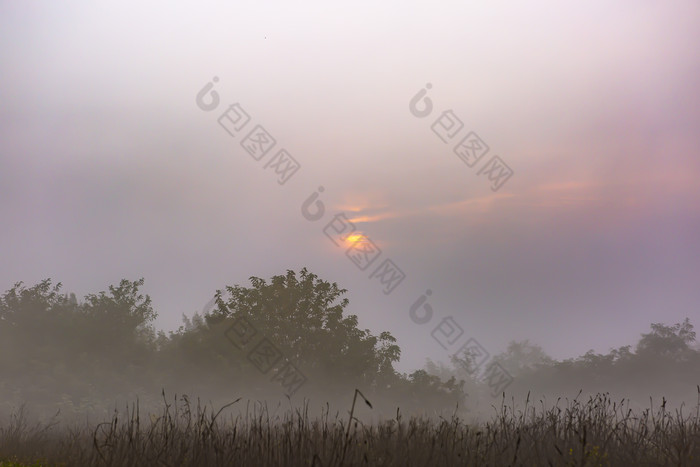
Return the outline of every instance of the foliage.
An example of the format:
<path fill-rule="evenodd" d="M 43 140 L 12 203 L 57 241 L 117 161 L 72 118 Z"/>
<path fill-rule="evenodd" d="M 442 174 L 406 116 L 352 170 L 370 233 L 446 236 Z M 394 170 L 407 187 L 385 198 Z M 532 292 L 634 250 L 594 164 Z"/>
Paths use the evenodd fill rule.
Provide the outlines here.
<path fill-rule="evenodd" d="M 298 273 L 291 270 L 267 280 L 251 276 L 249 287 L 234 285 L 216 293 L 216 309 L 204 315 L 183 316 L 183 325 L 174 332 L 156 334 L 152 324 L 156 316 L 150 297 L 140 292 L 145 280 L 124 280 L 102 292 L 87 295 L 79 303 L 74 294 L 61 294 L 61 286 L 47 279 L 32 287 L 17 283 L 0 298 L 0 370 L 4 376 L 0 383 L 0 394 L 8 405 L 29 401 L 35 409 L 59 408 L 70 413 L 96 407 L 105 409 L 116 401 L 131 397 L 152 397 L 163 388 L 176 392 L 195 392 L 216 397 L 227 397 L 236 392 L 252 391 L 258 397 L 268 394 L 282 396 L 279 386 L 254 366 L 245 351 L 235 348 L 221 332 L 237 319 L 244 317 L 252 321 L 260 335 L 269 338 L 289 362 L 294 363 L 308 378 L 307 389 L 326 394 L 340 393 L 347 385 L 358 385 L 374 397 L 390 399 L 397 391 L 408 397 L 419 397 L 432 402 L 422 407 L 426 411 L 452 407 L 464 398 L 459 384 L 423 376 L 398 374 L 393 367 L 402 353 L 395 339 L 387 330 L 377 334 L 359 328 L 358 316 L 344 313 L 349 301 L 344 296 L 347 291 L 303 269 Z"/>
<path fill-rule="evenodd" d="M 402 352 L 391 332 L 374 333 L 359 328 L 358 316 L 347 314 L 346 290 L 303 269 L 266 279 L 251 277 L 249 286 L 234 285 L 216 293 L 216 309 L 202 316 L 183 317 L 183 325 L 175 332 L 156 334 L 152 326 L 156 315 L 149 296 L 140 292 L 145 280 L 124 280 L 102 292 L 88 295 L 80 302 L 74 296 L 61 293 L 61 284 L 47 279 L 29 288 L 20 281 L 0 297 L 0 392 L 3 402 L 1 409 L 24 402 L 70 413 L 97 407 L 104 408 L 128 397 L 154 398 L 163 388 L 180 393 L 187 392 L 224 398 L 248 390 L 261 398 L 266 394 L 281 397 L 283 393 L 270 377 L 252 364 L 246 349 L 237 349 L 222 332 L 242 317 L 251 321 L 260 335 L 269 339 L 283 355 L 306 375 L 308 383 L 298 397 L 313 393 L 326 395 L 339 394 L 349 385 L 360 387 L 367 396 L 393 405 L 398 399 L 425 413 L 436 413 L 491 399 L 489 388 L 479 375 L 487 364 L 477 368 L 473 355 L 454 355 L 449 366 L 428 361 L 426 369 L 400 375 L 394 367 Z M 670 383 L 694 389 L 700 369 L 700 352 L 694 348 L 696 334 L 689 320 L 672 325 L 652 323 L 650 332 L 642 335 L 636 346 L 627 345 L 601 355 L 591 351 L 580 357 L 557 362 L 530 341 L 511 342 L 505 351 L 491 358 L 516 378 L 508 393 L 572 394 L 581 389 L 590 392 L 621 389 L 624 385 L 637 387 L 649 393 L 660 394 Z"/>
<path fill-rule="evenodd" d="M 304 268 L 298 275 L 290 269 L 286 274 L 272 277 L 269 282 L 257 277 L 250 277 L 251 287 L 227 286 L 228 296 L 226 300 L 222 292 L 217 293 L 217 310 L 204 318 L 207 323 L 212 324 L 243 317 L 251 320 L 257 330 L 277 345 L 285 356 L 295 362 L 302 362 L 305 369 L 311 373 L 326 375 L 328 380 L 337 381 L 342 384 L 353 380 L 356 384 L 371 385 L 379 378 L 391 376 L 395 373 L 392 365 L 400 358 L 400 349 L 392 335 L 386 331 L 375 337 L 368 329 L 362 330 L 358 328 L 358 317 L 354 315 L 343 316 L 349 300 L 342 297 L 347 291 L 336 284 L 322 280 Z"/>
<path fill-rule="evenodd" d="M 696 334 L 688 318 L 686 318 L 683 323 L 677 323 L 672 326 L 667 326 L 660 323 L 655 323 L 651 324 L 652 332 L 644 334 L 637 345 L 637 354 L 650 356 L 654 355 L 663 358 L 686 358 L 694 350 L 690 347 L 696 338 Z"/>

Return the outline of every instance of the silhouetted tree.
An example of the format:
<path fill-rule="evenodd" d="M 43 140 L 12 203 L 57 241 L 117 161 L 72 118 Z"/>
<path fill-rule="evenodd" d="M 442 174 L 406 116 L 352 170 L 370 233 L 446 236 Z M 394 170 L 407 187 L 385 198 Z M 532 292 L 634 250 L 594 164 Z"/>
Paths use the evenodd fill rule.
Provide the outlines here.
<path fill-rule="evenodd" d="M 546 354 L 540 346 L 529 342 L 528 339 L 523 341 L 511 341 L 507 347 L 506 351 L 494 356 L 493 361 L 499 363 L 511 376 L 516 377 L 526 372 L 534 370 L 543 365 L 551 365 L 555 361 Z"/>
<path fill-rule="evenodd" d="M 220 290 L 217 294 L 217 308 L 205 316 L 205 321 L 211 325 L 221 324 L 224 319 L 228 324 L 237 318 L 248 318 L 260 333 L 272 341 L 287 358 L 300 364 L 306 372 L 324 375 L 324 380 L 346 383 L 373 385 L 381 378 L 391 378 L 396 375 L 392 364 L 400 358 L 400 348 L 395 344 L 396 340 L 388 331 L 375 336 L 367 329 L 359 329 L 357 315 L 344 316 L 344 310 L 350 301 L 342 297 L 347 291 L 335 284 L 320 279 L 304 267 L 299 274 L 289 269 L 286 274 L 272 277 L 269 281 L 256 277 L 250 277 L 251 287 L 227 286 L 227 299 Z"/>
<path fill-rule="evenodd" d="M 659 323 L 655 323 L 651 324 L 652 332 L 643 335 L 637 346 L 637 353 L 641 356 L 653 355 L 663 357 L 669 357 L 677 359 L 685 359 L 693 350 L 691 346 L 697 337 L 693 327 L 688 318 L 685 318 L 684 322 L 669 326 Z"/>
<path fill-rule="evenodd" d="M 143 285 L 143 279 L 136 281 L 122 280 L 118 286 L 110 286 L 109 291 L 87 296 L 84 303 L 79 303 L 73 294 L 69 296 L 60 293 L 61 283 L 54 285 L 49 278 L 32 287 L 27 287 L 20 281 L 0 297 L 0 372 L 2 379 L 1 390 L 27 400 L 49 402 L 67 398 L 104 397 L 141 386 L 148 372 L 155 347 L 152 322 L 156 315 L 152 308 L 150 298 L 139 293 L 139 287 Z"/>

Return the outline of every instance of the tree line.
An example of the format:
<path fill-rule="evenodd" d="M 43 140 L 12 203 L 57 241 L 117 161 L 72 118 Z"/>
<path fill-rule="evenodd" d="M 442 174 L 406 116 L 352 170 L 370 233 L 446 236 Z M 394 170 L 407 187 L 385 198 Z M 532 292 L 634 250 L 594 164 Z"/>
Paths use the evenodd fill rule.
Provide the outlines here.
<path fill-rule="evenodd" d="M 448 365 L 427 361 L 426 367 L 407 374 L 394 369 L 402 351 L 391 333 L 360 329 L 357 316 L 346 313 L 348 291 L 304 269 L 298 272 L 291 270 L 267 280 L 251 276 L 249 286 L 233 285 L 216 292 L 214 310 L 184 318 L 182 326 L 173 332 L 156 331 L 153 324 L 157 315 L 148 296 L 140 292 L 145 280 L 126 281 L 78 301 L 74 294 L 61 293 L 61 284 L 48 279 L 29 287 L 19 281 L 0 297 L 0 396 L 6 407 L 24 402 L 47 409 L 59 407 L 68 412 L 108 406 L 114 400 L 147 399 L 163 392 L 197 395 L 223 400 L 247 395 L 254 398 L 299 398 L 315 396 L 325 399 L 342 400 L 357 387 L 370 399 L 424 412 L 449 410 L 481 400 L 490 400 L 488 383 L 474 365 L 473 355 L 454 355 Z M 651 332 L 642 335 L 634 350 L 628 344 L 602 356 L 591 351 L 576 359 L 557 361 L 529 341 L 512 342 L 505 351 L 493 358 L 516 379 L 508 390 L 571 394 L 580 389 L 598 387 L 609 390 L 631 384 L 652 388 L 670 380 L 695 387 L 700 366 L 700 352 L 693 347 L 696 335 L 688 319 L 676 325 L 651 324 Z"/>

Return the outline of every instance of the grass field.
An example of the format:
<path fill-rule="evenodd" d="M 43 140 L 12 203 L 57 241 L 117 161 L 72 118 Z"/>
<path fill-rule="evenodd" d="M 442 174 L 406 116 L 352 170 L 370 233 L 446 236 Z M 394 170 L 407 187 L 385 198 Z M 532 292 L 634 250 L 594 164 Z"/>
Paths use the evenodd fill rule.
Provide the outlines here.
<path fill-rule="evenodd" d="M 526 400 L 520 410 L 502 399 L 499 407 L 494 406 L 494 417 L 488 422 L 472 425 L 456 417 L 431 419 L 413 417 L 405 420 L 398 410 L 394 419 L 367 426 L 355 417 L 355 399 L 347 414 L 331 416 L 327 410 L 321 417 L 310 419 L 307 407 L 272 416 L 265 406 L 256 405 L 235 416 L 230 412 L 241 402 L 237 401 L 216 410 L 183 397 L 163 402 L 162 413 L 144 415 L 136 403 L 101 424 L 62 427 L 58 422 L 31 425 L 21 409 L 0 430 L 0 466 L 89 465 L 123 466 L 278 465 L 332 466 L 347 465 L 406 466 L 455 465 L 564 465 L 569 466 L 700 465 L 700 404 L 688 414 L 667 411 L 664 400 L 656 407 L 634 414 L 624 401 L 613 401 L 604 393 L 586 400 L 559 401 L 552 407 Z"/>

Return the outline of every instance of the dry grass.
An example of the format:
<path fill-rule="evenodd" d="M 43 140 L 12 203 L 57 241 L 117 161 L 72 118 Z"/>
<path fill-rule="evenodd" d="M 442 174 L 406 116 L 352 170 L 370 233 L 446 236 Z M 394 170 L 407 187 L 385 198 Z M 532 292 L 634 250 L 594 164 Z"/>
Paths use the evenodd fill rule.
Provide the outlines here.
<path fill-rule="evenodd" d="M 399 410 L 394 419 L 367 426 L 354 417 L 355 399 L 349 417 L 330 417 L 327 409 L 321 417 L 310 420 L 307 407 L 288 411 L 284 416 L 271 416 L 266 406 L 251 404 L 236 417 L 231 412 L 241 401 L 236 401 L 216 411 L 183 397 L 164 402 L 162 413 L 156 416 L 144 415 L 136 404 L 97 426 L 62 427 L 56 423 L 29 425 L 22 409 L 15 416 L 0 431 L 0 466 L 31 465 L 179 466 L 226 465 L 276 466 L 281 465 L 329 466 L 346 465 L 401 466 L 454 465 L 565 465 L 578 466 L 609 465 L 698 465 L 700 457 L 700 402 L 690 415 L 667 411 L 665 401 L 657 408 L 634 414 L 625 401 L 615 402 L 602 393 L 584 402 L 574 399 L 547 409 L 543 402 L 532 406 L 528 398 L 521 410 L 502 401 L 491 421 L 476 425 L 465 424 L 460 418 L 430 420 L 425 418 L 403 419 Z"/>

